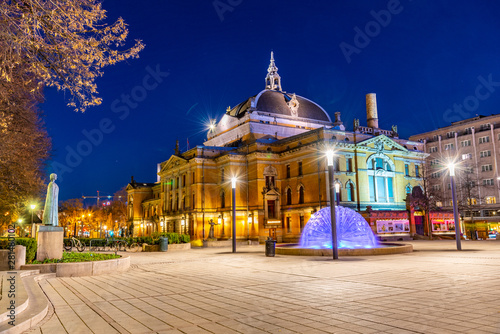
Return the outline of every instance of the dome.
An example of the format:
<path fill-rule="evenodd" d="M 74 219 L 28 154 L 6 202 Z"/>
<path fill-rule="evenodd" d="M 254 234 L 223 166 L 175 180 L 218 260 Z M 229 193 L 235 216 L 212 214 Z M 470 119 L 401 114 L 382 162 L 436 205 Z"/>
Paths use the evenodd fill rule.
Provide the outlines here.
<path fill-rule="evenodd" d="M 265 112 L 277 114 L 286 116 L 302 118 L 326 122 L 331 122 L 331 119 L 324 109 L 317 104 L 303 97 L 293 94 L 288 94 L 284 92 L 266 89 L 258 94 L 255 99 L 255 110 Z M 292 99 L 296 99 L 298 107 L 295 114 L 289 104 Z"/>

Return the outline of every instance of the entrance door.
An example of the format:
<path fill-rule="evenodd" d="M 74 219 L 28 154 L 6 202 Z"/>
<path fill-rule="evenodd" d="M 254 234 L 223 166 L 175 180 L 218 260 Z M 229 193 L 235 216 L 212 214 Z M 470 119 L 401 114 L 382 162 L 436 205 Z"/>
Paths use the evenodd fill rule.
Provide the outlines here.
<path fill-rule="evenodd" d="M 423 216 L 414 216 L 415 222 L 416 234 L 423 235 L 424 235 L 424 231 Z"/>

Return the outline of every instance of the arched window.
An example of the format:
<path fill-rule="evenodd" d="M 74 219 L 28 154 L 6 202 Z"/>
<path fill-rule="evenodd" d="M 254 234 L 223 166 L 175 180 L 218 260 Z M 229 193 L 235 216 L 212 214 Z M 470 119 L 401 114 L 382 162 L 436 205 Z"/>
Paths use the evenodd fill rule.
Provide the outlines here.
<path fill-rule="evenodd" d="M 225 208 L 225 194 L 223 190 L 220 195 L 221 207 L 221 208 Z"/>
<path fill-rule="evenodd" d="M 405 189 L 406 194 L 410 194 L 412 193 L 412 189 L 411 185 L 408 184 Z"/>
<path fill-rule="evenodd" d="M 350 181 L 348 181 L 346 185 L 347 201 L 351 202 L 354 201 L 355 201 L 355 193 L 354 184 Z"/>
<path fill-rule="evenodd" d="M 381 153 L 377 153 L 369 157 L 367 161 L 368 168 L 367 172 L 369 180 L 369 189 L 370 201 L 375 202 L 381 202 L 383 203 L 394 202 L 393 178 L 395 177 L 395 164 L 389 157 Z"/>
<path fill-rule="evenodd" d="M 286 194 L 286 201 L 287 205 L 291 205 L 292 203 L 292 192 L 291 188 L 288 188 Z"/>
<path fill-rule="evenodd" d="M 301 186 L 299 188 L 299 204 L 303 204 L 304 202 L 304 188 L 305 187 Z"/>

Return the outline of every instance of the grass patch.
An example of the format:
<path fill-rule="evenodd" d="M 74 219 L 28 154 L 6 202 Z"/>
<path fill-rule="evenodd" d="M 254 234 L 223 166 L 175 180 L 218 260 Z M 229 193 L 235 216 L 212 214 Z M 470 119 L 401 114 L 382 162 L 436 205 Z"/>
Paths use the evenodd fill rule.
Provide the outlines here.
<path fill-rule="evenodd" d="M 63 256 L 61 260 L 57 259 L 47 259 L 40 261 L 35 260 L 31 263 L 36 264 L 59 263 L 82 262 L 99 261 L 120 258 L 121 256 L 113 254 L 105 254 L 88 252 L 88 253 L 64 252 L 63 251 Z"/>

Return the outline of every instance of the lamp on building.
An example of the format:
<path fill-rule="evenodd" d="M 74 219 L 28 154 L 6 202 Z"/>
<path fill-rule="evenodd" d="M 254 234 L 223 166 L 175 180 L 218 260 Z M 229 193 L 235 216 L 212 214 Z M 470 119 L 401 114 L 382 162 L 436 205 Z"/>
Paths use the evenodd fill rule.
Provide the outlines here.
<path fill-rule="evenodd" d="M 461 231 L 460 224 L 460 220 L 456 200 L 455 179 L 454 181 L 455 173 L 455 164 L 452 162 L 448 164 L 449 173 L 450 175 L 451 187 L 452 195 L 453 209 L 455 225 L 455 234 L 456 240 L 457 250 L 461 250 L 460 229 Z"/>
<path fill-rule="evenodd" d="M 181 220 L 181 233 L 184 233 L 185 235 L 185 217 L 183 216 Z"/>
<path fill-rule="evenodd" d="M 333 150 L 329 149 L 326 153 L 327 159 L 328 170 L 330 193 L 330 200 L 331 220 L 332 242 L 332 246 L 333 258 L 334 260 L 338 259 L 338 249 L 337 240 L 336 223 L 335 200 L 334 174 L 333 158 L 334 154 Z"/>
<path fill-rule="evenodd" d="M 339 182 L 335 182 L 336 198 L 336 202 L 337 206 L 339 205 L 340 191 L 340 184 Z"/>
<path fill-rule="evenodd" d="M 163 219 L 160 223 L 160 225 L 163 233 L 164 231 L 164 222 Z"/>
<path fill-rule="evenodd" d="M 248 213 L 248 217 L 247 234 L 247 238 L 249 241 L 250 237 L 249 239 L 250 231 L 250 224 L 254 223 L 253 222 L 253 220 L 252 213 Z"/>
<path fill-rule="evenodd" d="M 232 189 L 232 211 L 233 215 L 232 224 L 232 252 L 235 253 L 236 251 L 236 199 L 235 195 L 236 189 L 236 177 L 232 177 L 231 181 Z"/>
<path fill-rule="evenodd" d="M 36 206 L 35 204 L 31 204 L 30 206 L 31 210 L 31 236 L 32 238 L 35 237 L 35 230 L 33 218 L 33 213 Z"/>

